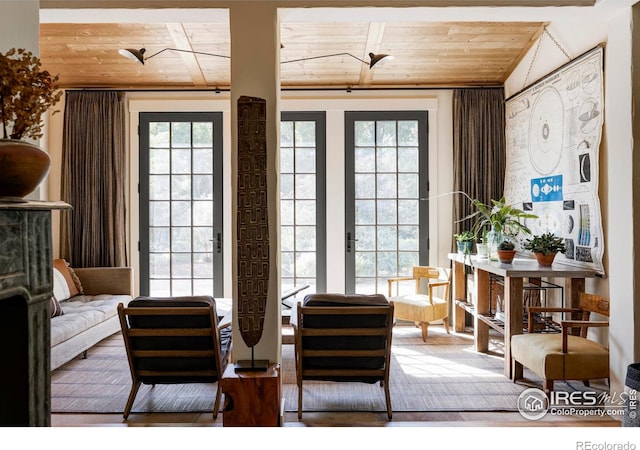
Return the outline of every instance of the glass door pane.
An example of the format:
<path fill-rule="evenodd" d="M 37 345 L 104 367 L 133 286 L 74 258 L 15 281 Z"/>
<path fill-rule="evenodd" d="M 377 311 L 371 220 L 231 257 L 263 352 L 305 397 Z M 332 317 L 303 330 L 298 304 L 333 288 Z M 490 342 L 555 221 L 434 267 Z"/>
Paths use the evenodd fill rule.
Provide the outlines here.
<path fill-rule="evenodd" d="M 322 292 L 326 291 L 325 222 L 325 202 L 324 197 L 325 187 L 325 114 L 318 112 L 283 112 L 281 122 L 280 164 L 281 184 L 281 288 L 282 292 L 297 286 L 310 285 L 303 293 Z"/>
<path fill-rule="evenodd" d="M 140 222 L 141 294 L 155 296 L 208 295 L 221 297 L 223 293 L 222 278 L 222 187 L 221 181 L 222 143 L 222 113 L 142 113 L 140 117 Z"/>
<path fill-rule="evenodd" d="M 428 197 L 427 162 L 427 112 L 352 112 L 346 114 L 347 157 L 346 164 L 346 206 L 346 286 L 347 292 L 364 294 L 379 293 L 387 294 L 387 278 L 410 275 L 412 267 L 428 262 L 428 203 L 420 200 Z"/>

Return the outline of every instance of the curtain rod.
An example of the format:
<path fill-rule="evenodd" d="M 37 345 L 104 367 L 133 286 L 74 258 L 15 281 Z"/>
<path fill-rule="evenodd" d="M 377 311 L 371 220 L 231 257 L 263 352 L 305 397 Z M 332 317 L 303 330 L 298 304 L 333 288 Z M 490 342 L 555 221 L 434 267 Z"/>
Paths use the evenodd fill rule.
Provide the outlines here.
<path fill-rule="evenodd" d="M 379 91 L 383 90 L 388 91 L 430 90 L 469 89 L 503 89 L 505 86 L 430 86 L 428 87 L 364 87 L 366 88 L 353 87 L 295 88 L 281 88 L 281 92 L 301 92 L 324 91 L 343 91 L 347 92 L 360 91 Z M 211 92 L 215 93 L 230 92 L 230 88 L 197 88 L 193 89 L 189 88 L 178 89 L 174 88 L 131 88 L 83 87 L 60 88 L 66 91 L 113 91 L 136 92 Z"/>

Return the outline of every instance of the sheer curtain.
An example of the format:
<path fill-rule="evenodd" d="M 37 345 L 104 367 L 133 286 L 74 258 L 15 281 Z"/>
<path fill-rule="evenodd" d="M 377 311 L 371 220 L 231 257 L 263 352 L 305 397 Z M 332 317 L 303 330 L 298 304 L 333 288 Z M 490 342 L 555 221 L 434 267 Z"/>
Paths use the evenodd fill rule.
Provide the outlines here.
<path fill-rule="evenodd" d="M 62 200 L 72 205 L 73 211 L 61 213 L 61 254 L 73 267 L 115 267 L 128 265 L 126 243 L 126 189 L 127 179 L 124 94 L 112 91 L 67 91 L 64 121 L 61 192 Z"/>
<path fill-rule="evenodd" d="M 489 203 L 491 199 L 499 199 L 503 194 L 506 162 L 505 119 L 505 108 L 504 89 L 500 88 L 485 88 L 455 89 L 453 96 L 453 128 L 454 132 L 453 147 L 453 163 L 454 167 L 453 180 L 454 191 L 463 191 L 473 199 L 478 199 L 484 203 Z M 469 229 L 474 224 L 469 221 L 458 221 L 475 211 L 468 198 L 462 195 L 455 195 L 453 205 L 454 234 Z"/>

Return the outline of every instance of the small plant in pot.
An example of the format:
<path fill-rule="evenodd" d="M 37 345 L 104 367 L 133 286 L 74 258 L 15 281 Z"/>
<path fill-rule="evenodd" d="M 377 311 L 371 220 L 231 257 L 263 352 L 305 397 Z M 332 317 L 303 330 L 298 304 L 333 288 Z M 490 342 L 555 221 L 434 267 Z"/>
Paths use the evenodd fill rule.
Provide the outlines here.
<path fill-rule="evenodd" d="M 504 240 L 500 243 L 499 243 L 497 248 L 498 258 L 501 263 L 508 263 L 506 264 L 512 263 L 516 253 L 515 245 L 512 241 Z"/>
<path fill-rule="evenodd" d="M 476 221 L 472 229 L 477 235 L 480 230 L 488 229 L 485 242 L 488 246 L 489 256 L 493 260 L 497 259 L 497 245 L 510 237 L 514 237 L 521 233 L 524 236 L 530 235 L 531 231 L 526 224 L 526 220 L 539 218 L 538 216 L 525 211 L 507 203 L 504 196 L 497 200 L 492 199 L 490 204 L 485 204 L 477 199 L 471 199 L 472 204 L 477 210 L 461 220 L 471 219 Z"/>
<path fill-rule="evenodd" d="M 540 266 L 547 267 L 551 266 L 557 253 L 565 253 L 566 247 L 564 239 L 550 232 L 539 235 L 535 235 L 531 238 L 527 239 L 523 244 L 523 248 L 534 253 Z"/>
<path fill-rule="evenodd" d="M 487 241 L 488 240 L 487 236 L 487 232 L 486 228 L 482 228 L 482 235 L 480 241 L 476 242 L 476 254 L 479 259 L 488 259 L 489 255 L 489 251 Z"/>
<path fill-rule="evenodd" d="M 458 253 L 468 255 L 471 253 L 475 236 L 473 232 L 469 231 L 463 231 L 460 233 L 454 235 L 457 243 L 457 247 Z"/>

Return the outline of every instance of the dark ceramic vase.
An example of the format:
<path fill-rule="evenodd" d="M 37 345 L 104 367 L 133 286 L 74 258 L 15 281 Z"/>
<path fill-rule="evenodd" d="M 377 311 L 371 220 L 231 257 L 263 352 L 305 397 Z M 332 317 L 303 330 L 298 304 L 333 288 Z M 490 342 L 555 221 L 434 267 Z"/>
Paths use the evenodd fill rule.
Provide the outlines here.
<path fill-rule="evenodd" d="M 0 199 L 4 201 L 20 201 L 36 189 L 48 173 L 51 165 L 51 161 L 49 155 L 37 146 L 33 144 L 19 140 L 7 139 L 0 139 L 0 166 L 2 175 L 0 177 Z"/>

